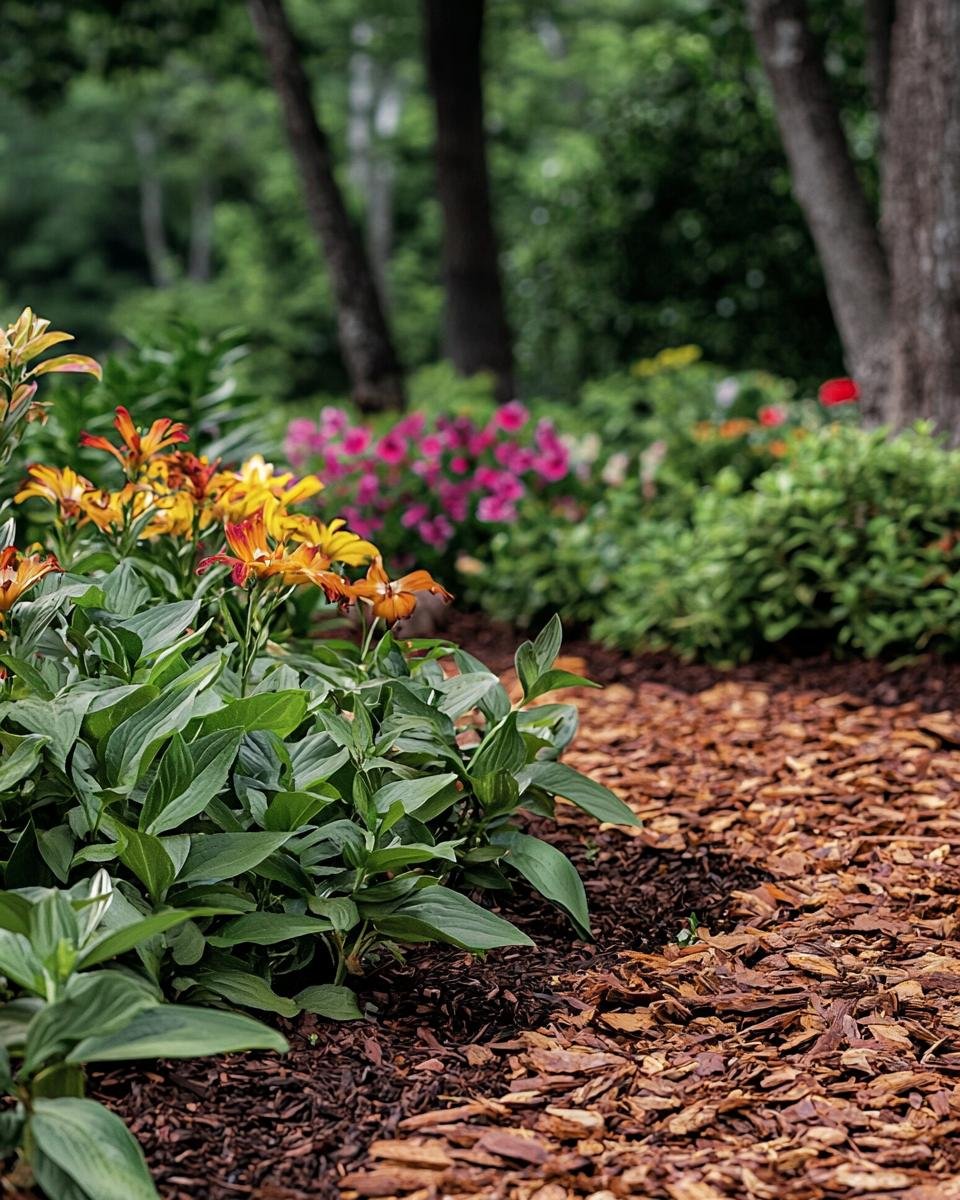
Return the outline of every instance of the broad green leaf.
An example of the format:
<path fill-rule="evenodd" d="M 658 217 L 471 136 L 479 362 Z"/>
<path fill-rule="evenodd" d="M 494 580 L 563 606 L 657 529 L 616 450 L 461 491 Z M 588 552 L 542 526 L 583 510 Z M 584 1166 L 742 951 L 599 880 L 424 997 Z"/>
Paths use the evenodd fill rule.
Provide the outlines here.
<path fill-rule="evenodd" d="M 0 974 L 29 991 L 40 995 L 44 994 L 45 989 L 43 963 L 35 952 L 27 936 L 2 929 L 0 933 Z"/>
<path fill-rule="evenodd" d="M 182 1059 L 254 1049 L 269 1050 L 284 1054 L 288 1048 L 286 1040 L 277 1032 L 257 1021 L 240 1014 L 184 1005 L 156 1005 L 140 1012 L 123 1028 L 112 1034 L 88 1037 L 76 1045 L 68 1057 L 70 1063 L 124 1061 L 130 1059 Z"/>
<path fill-rule="evenodd" d="M 398 801 L 406 814 L 413 814 L 438 793 L 456 781 L 457 776 L 451 773 L 408 779 L 395 780 L 379 788 L 373 795 L 373 805 L 378 813 L 385 813 Z"/>
<path fill-rule="evenodd" d="M 29 1121 L 30 1134 L 40 1151 L 94 1200 L 159 1200 L 140 1147 L 121 1120 L 95 1101 L 70 1097 L 35 1101 Z"/>
<path fill-rule="evenodd" d="M 525 700 L 530 701 L 555 690 L 570 687 L 581 687 L 598 688 L 600 685 L 584 677 L 559 669 L 553 669 L 545 672 L 537 678 L 530 689 L 525 692 Z"/>
<path fill-rule="evenodd" d="M 134 633 L 141 643 L 139 659 L 146 658 L 176 642 L 182 632 L 195 622 L 200 608 L 200 601 L 195 599 L 155 605 L 124 619 L 117 627 Z"/>
<path fill-rule="evenodd" d="M 295 996 L 295 1000 L 302 1010 L 318 1015 L 327 1019 L 341 1021 L 362 1019 L 363 1015 L 359 1007 L 356 996 L 350 988 L 329 984 L 309 986 Z"/>
<path fill-rule="evenodd" d="M 29 916 L 32 906 L 30 902 L 25 897 L 14 892 L 2 891 L 0 895 L 0 928 L 16 933 L 27 935 L 29 931 Z"/>
<path fill-rule="evenodd" d="M 51 699 L 53 694 L 41 672 L 27 660 L 8 654 L 3 652 L 0 656 L 0 663 L 15 675 L 19 677 L 40 698 L 44 700 Z"/>
<path fill-rule="evenodd" d="M 339 793 L 332 786 L 318 783 L 314 785 L 317 791 L 298 791 L 277 793 L 271 800 L 266 809 L 263 818 L 264 828 L 273 831 L 296 831 L 309 822 L 323 809 L 339 798 Z"/>
<path fill-rule="evenodd" d="M 477 707 L 494 686 L 498 686 L 498 678 L 487 670 L 457 675 L 444 681 L 437 689 L 441 697 L 439 705 L 440 711 L 453 719 L 457 718 Z"/>
<path fill-rule="evenodd" d="M 13 721 L 29 732 L 43 736 L 47 741 L 47 751 L 61 770 L 66 770 L 66 760 L 79 735 L 84 717 L 93 697 L 90 693 L 60 694 L 54 699 L 44 700 L 37 697 L 26 697 L 17 701 L 11 714 Z"/>
<path fill-rule="evenodd" d="M 31 774 L 38 765 L 43 748 L 49 739 L 45 736 L 31 734 L 23 737 L 4 735 L 0 755 L 0 792 L 10 790 L 25 777 Z"/>
<path fill-rule="evenodd" d="M 234 700 L 203 718 L 202 732 L 206 734 L 222 730 L 238 728 L 247 733 L 263 730 L 272 731 L 282 738 L 289 736 L 303 721 L 307 710 L 308 698 L 305 692 L 291 690 L 250 696 L 243 699 Z"/>
<path fill-rule="evenodd" d="M 442 886 L 430 886 L 404 899 L 386 915 L 375 918 L 376 928 L 385 936 L 399 941 L 420 942 L 440 941 L 474 951 L 506 946 L 534 944 L 528 936 L 508 922 L 475 904 L 460 893 Z"/>
<path fill-rule="evenodd" d="M 504 863 L 518 871 L 544 897 L 555 902 L 567 911 L 580 935 L 590 938 L 589 912 L 583 883 L 573 863 L 557 848 L 535 837 L 515 833 L 502 839 L 508 851 Z"/>
<path fill-rule="evenodd" d="M 160 934 L 198 916 L 217 915 L 225 910 L 216 907 L 164 910 L 131 922 L 108 932 L 91 942 L 83 949 L 79 961 L 79 967 L 87 968 L 116 957 Z"/>
<path fill-rule="evenodd" d="M 472 779 L 500 771 L 516 772 L 525 764 L 528 756 L 526 744 L 517 729 L 516 714 L 511 713 L 494 729 L 484 738 L 479 747 L 470 757 L 468 767 Z"/>
<path fill-rule="evenodd" d="M 161 759 L 157 776 L 147 795 L 140 818 L 140 827 L 150 834 L 159 834 L 182 824 L 203 812 L 211 801 L 223 790 L 243 736 L 242 731 L 232 729 L 208 734 L 183 747 L 185 759 L 181 756 L 179 746 L 173 762 L 165 769 L 167 756 L 179 739 L 176 734 Z"/>
<path fill-rule="evenodd" d="M 565 764 L 554 762 L 534 762 L 517 774 L 522 789 L 530 784 L 568 800 L 601 822 L 634 826 L 638 826 L 640 821 L 630 809 L 607 788 Z"/>
<path fill-rule="evenodd" d="M 333 923 L 328 919 L 285 913 L 258 912 L 244 915 L 228 921 L 215 935 L 208 936 L 207 941 L 215 947 L 223 948 L 241 944 L 272 945 L 297 938 L 329 932 L 333 929 Z"/>
<path fill-rule="evenodd" d="M 295 1001 L 278 995 L 260 976 L 237 970 L 222 969 L 198 972 L 195 982 L 199 988 L 219 996 L 233 1004 L 275 1013 L 287 1017 L 295 1016 L 300 1009 Z"/>
<path fill-rule="evenodd" d="M 185 864 L 178 878 L 179 883 L 206 881 L 214 882 L 231 879 L 254 868 L 292 837 L 288 831 L 276 832 L 251 832 L 196 835 Z"/>
<path fill-rule="evenodd" d="M 328 919 L 335 931 L 342 933 L 347 932 L 361 922 L 356 902 L 348 897 L 332 897 L 324 898 L 311 896 L 307 898 L 307 904 L 310 911 L 317 915 Z"/>
<path fill-rule="evenodd" d="M 177 874 L 175 864 L 158 838 L 124 826 L 117 822 L 116 829 L 120 859 L 145 887 L 152 900 L 157 901 L 162 900 Z"/>

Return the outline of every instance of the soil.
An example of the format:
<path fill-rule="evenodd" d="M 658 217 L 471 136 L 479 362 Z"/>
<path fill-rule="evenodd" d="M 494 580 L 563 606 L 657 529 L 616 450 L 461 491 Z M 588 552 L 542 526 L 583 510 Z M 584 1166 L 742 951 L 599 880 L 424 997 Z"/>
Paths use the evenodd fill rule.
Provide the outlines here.
<path fill-rule="evenodd" d="M 595 943 L 578 942 L 562 915 L 522 890 L 504 900 L 501 911 L 535 938 L 537 950 L 501 950 L 478 959 L 444 948 L 424 948 L 362 981 L 366 1021 L 333 1025 L 309 1016 L 281 1024 L 293 1047 L 285 1058 L 261 1054 L 109 1070 L 94 1077 L 94 1093 L 125 1117 L 142 1143 L 164 1200 L 488 1197 L 525 1200 L 642 1196 L 662 1200 L 821 1200 L 826 1197 L 960 1198 L 960 951 L 955 910 L 960 884 L 960 667 L 924 660 L 895 672 L 882 665 L 818 660 L 756 664 L 727 673 L 660 657 L 624 658 L 582 643 L 564 649 L 570 663 L 608 684 L 603 692 L 576 691 L 582 730 L 567 760 L 614 788 L 644 820 L 639 831 L 606 830 L 564 805 L 559 824 L 541 830 L 575 860 L 589 892 Z M 509 677 L 514 633 L 462 617 L 450 635 Z M 692 945 L 677 944 L 693 913 L 701 925 Z"/>

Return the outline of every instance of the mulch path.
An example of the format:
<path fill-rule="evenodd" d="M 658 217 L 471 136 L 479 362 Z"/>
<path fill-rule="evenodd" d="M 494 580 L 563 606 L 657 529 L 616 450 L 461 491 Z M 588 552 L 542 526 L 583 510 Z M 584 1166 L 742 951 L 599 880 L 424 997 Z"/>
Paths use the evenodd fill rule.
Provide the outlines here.
<path fill-rule="evenodd" d="M 725 673 L 659 658 L 627 660 L 578 644 L 570 649 L 608 688 L 578 695 L 582 730 L 567 760 L 613 787 L 644 819 L 640 831 L 602 830 L 567 807 L 551 837 L 577 861 L 590 895 L 596 943 L 577 942 L 554 911 L 519 891 L 502 910 L 537 938 L 537 951 L 498 951 L 478 961 L 450 949 L 425 949 L 363 982 L 368 1021 L 337 1026 L 309 1017 L 283 1025 L 294 1048 L 284 1059 L 260 1055 L 112 1070 L 97 1077 L 95 1093 L 125 1115 L 145 1148 L 164 1200 L 289 1200 L 376 1197 L 538 1200 L 649 1198 L 653 1200 L 822 1200 L 828 1196 L 960 1200 L 960 940 L 956 923 L 960 882 L 960 667 L 922 661 L 894 674 L 878 664 L 768 663 Z M 456 632 L 501 669 L 509 662 L 501 632 L 465 623 Z M 701 923 L 697 942 L 681 948 L 675 938 L 693 911 Z"/>

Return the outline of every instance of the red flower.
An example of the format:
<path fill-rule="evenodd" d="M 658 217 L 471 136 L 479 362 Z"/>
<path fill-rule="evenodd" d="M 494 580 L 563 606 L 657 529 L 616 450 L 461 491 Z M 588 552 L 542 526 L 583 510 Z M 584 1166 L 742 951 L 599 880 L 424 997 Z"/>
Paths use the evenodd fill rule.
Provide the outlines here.
<path fill-rule="evenodd" d="M 829 380 L 823 383 L 819 390 L 819 402 L 826 407 L 830 407 L 855 402 L 859 399 L 860 392 L 857 383 L 852 379 L 844 377 Z"/>
<path fill-rule="evenodd" d="M 784 424 L 787 419 L 787 410 L 781 405 L 768 405 L 760 409 L 757 414 L 759 423 L 763 426 L 774 428 Z"/>

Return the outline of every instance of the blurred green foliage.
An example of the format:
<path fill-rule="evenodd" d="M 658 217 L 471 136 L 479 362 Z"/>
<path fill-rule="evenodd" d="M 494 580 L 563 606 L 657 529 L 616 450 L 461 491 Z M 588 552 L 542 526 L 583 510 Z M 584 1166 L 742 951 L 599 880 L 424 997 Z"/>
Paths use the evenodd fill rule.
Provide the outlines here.
<path fill-rule="evenodd" d="M 500 0 L 488 7 L 487 80 L 491 168 L 509 304 L 524 392 L 569 401 L 586 378 L 608 375 L 665 346 L 696 341 L 710 359 L 734 368 L 762 367 L 809 382 L 838 371 L 840 356 L 814 252 L 789 189 L 786 165 L 738 0 Z M 8 234 L 0 282 L 0 307 L 11 312 L 27 302 L 72 330 L 95 352 L 131 330 L 144 334 L 169 317 L 185 318 L 210 332 L 239 325 L 252 332 L 259 388 L 267 398 L 302 398 L 345 391 L 323 261 L 304 215 L 300 189 L 243 4 L 215 0 L 11 0 L 0 55 L 0 217 Z M 409 368 L 440 357 L 439 212 L 433 191 L 432 120 L 420 59 L 419 5 L 368 0 L 287 0 L 304 44 L 319 113 L 332 138 L 350 204 L 378 248 L 397 342 Z M 853 0 L 813 0 L 856 151 L 872 187 L 874 130 L 864 97 L 859 5 Z"/>

